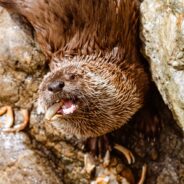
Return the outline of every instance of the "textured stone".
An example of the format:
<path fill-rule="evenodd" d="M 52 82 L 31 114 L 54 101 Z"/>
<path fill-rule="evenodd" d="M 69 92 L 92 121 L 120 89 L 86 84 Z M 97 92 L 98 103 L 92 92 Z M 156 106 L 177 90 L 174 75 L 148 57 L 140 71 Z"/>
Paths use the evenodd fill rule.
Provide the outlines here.
<path fill-rule="evenodd" d="M 0 40 L 1 44 L 0 51 L 0 106 L 9 104 L 17 108 L 15 115 L 16 124 L 22 121 L 18 108 L 25 108 L 30 109 L 33 105 L 37 95 L 38 86 L 44 73 L 45 63 L 45 58 L 34 42 L 31 28 L 25 24 L 25 20 L 21 19 L 16 15 L 13 14 L 9 15 L 4 9 L 0 8 Z M 0 184 L 13 184 L 17 183 L 34 184 L 40 183 L 47 184 L 56 184 L 62 183 L 63 179 L 61 175 L 55 173 L 54 162 L 53 162 L 47 158 L 45 154 L 33 148 L 31 139 L 25 133 L 9 134 L 0 133 Z M 0 118 L 0 122 L 2 126 L 6 123 L 6 115 Z"/>
<path fill-rule="evenodd" d="M 58 177 L 54 171 L 54 169 L 52 163 L 40 152 L 36 150 L 31 147 L 31 142 L 27 135 L 23 133 L 11 134 L 2 134 L 1 132 L 0 137 L 0 175 L 1 175 L 0 179 L 0 183 L 3 184 L 13 184 L 22 183 L 22 182 L 26 184 L 41 184 L 39 183 L 48 184 L 62 184 L 62 180 Z"/>
<path fill-rule="evenodd" d="M 5 10 L 0 7 L 0 41 L 1 45 L 0 50 L 0 90 L 1 88 L 0 103 L 1 105 L 5 103 L 11 104 L 18 107 L 30 108 L 32 106 L 32 102 L 36 99 L 36 94 L 40 79 L 43 76 L 45 64 L 45 58 L 44 56 L 36 45 L 33 39 L 33 34 L 32 30 L 29 26 L 25 24 L 25 20 L 21 19 L 18 15 L 12 14 L 8 14 Z"/>
<path fill-rule="evenodd" d="M 175 119 L 182 129 L 184 130 L 184 0 L 144 0 L 141 6 L 141 10 L 142 16 L 141 20 L 142 24 L 142 39 L 144 43 L 144 53 L 148 59 L 150 64 L 153 79 L 157 85 L 160 92 L 165 102 L 169 107 L 172 112 Z"/>

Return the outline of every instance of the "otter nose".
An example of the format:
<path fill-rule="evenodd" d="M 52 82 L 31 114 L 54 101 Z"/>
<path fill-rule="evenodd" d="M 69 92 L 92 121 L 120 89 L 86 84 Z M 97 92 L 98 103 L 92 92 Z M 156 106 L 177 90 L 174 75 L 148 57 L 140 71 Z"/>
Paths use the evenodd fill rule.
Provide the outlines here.
<path fill-rule="evenodd" d="M 56 81 L 58 82 L 53 82 L 48 85 L 48 90 L 52 92 L 57 92 L 62 90 L 65 85 L 63 81 Z"/>

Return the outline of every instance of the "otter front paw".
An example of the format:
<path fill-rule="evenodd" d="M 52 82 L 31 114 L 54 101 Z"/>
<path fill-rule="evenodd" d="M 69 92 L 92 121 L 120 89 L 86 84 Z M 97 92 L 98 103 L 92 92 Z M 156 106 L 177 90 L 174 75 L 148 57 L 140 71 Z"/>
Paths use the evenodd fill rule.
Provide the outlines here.
<path fill-rule="evenodd" d="M 105 155 L 107 150 L 111 151 L 112 147 L 112 146 L 109 139 L 107 135 L 103 135 L 103 136 L 92 138 L 88 138 L 86 141 L 85 145 L 85 149 L 86 151 L 91 153 L 94 156 L 98 156 L 99 158 L 103 158 Z"/>
<path fill-rule="evenodd" d="M 4 106 L 0 108 L 0 116 L 4 115 L 5 113 L 6 115 L 6 121 L 5 128 L 9 128 L 13 125 L 14 121 L 14 117 L 13 110 L 11 106 Z M 3 126 L 1 125 L 0 125 L 1 127 Z"/>
<path fill-rule="evenodd" d="M 102 162 L 104 166 L 108 166 L 110 162 L 110 153 L 112 149 L 112 146 L 107 135 L 103 135 L 105 136 L 102 136 L 94 138 L 88 138 L 86 141 L 85 146 L 85 150 L 90 153 L 92 157 L 97 159 L 97 158 Z M 92 160 L 91 158 L 90 160 Z"/>
<path fill-rule="evenodd" d="M 24 128 L 28 125 L 29 119 L 29 114 L 28 110 L 23 109 L 22 108 L 21 113 L 23 117 L 23 122 L 20 124 L 16 125 L 13 127 L 12 127 L 14 123 L 14 115 L 13 110 L 11 106 L 5 106 L 0 108 L 0 116 L 4 115 L 5 113 L 6 115 L 5 125 L 3 127 L 1 123 L 1 126 L 2 130 L 0 131 L 9 133 L 12 132 L 18 132 L 24 129 L 26 129 Z"/>
<path fill-rule="evenodd" d="M 95 138 L 91 138 L 86 141 L 86 147 L 88 152 L 85 154 L 84 159 L 84 171 L 90 174 L 94 173 L 96 168 L 98 168 L 98 164 L 96 161 L 96 159 L 100 160 L 102 163 L 103 167 L 107 169 L 113 167 L 114 165 L 114 160 L 116 160 L 116 158 L 114 157 L 110 158 L 110 156 L 112 149 L 116 150 L 120 152 L 124 155 L 128 162 L 128 164 L 132 164 L 135 162 L 135 158 L 131 151 L 124 147 L 118 144 L 114 144 L 110 143 L 108 134 L 103 136 Z M 147 167 L 145 164 L 142 168 L 142 169 L 139 180 L 138 179 L 138 184 L 144 184 L 146 177 Z M 135 183 L 133 175 L 132 175 L 125 169 L 126 170 L 121 172 L 122 176 L 129 181 L 133 181 L 129 183 Z M 102 176 L 96 178 L 95 183 L 104 183 L 104 179 L 107 173 Z"/>
<path fill-rule="evenodd" d="M 104 135 L 96 138 L 89 138 L 86 142 L 86 151 L 90 153 L 94 158 L 98 158 L 103 164 L 105 167 L 109 165 L 110 163 L 110 156 L 112 149 L 118 150 L 120 152 L 124 155 L 127 160 L 128 164 L 132 164 L 135 162 L 135 158 L 131 151 L 124 147 L 118 144 L 114 144 L 114 146 L 110 141 L 108 135 Z M 93 161 L 89 161 L 92 163 L 92 162 L 94 163 Z M 92 164 L 91 164 L 89 165 L 94 165 Z M 90 160 L 92 160 L 91 158 Z"/>

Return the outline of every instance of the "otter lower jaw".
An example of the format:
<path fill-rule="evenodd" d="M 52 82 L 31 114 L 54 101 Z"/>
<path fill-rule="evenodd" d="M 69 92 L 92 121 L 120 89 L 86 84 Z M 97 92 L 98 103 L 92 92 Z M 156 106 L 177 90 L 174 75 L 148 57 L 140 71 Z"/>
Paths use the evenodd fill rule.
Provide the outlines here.
<path fill-rule="evenodd" d="M 60 117 L 64 116 L 65 115 L 73 114 L 77 109 L 78 106 L 77 105 L 75 102 L 75 101 L 68 99 L 64 100 L 64 99 L 59 102 L 54 103 L 53 105 L 48 108 L 45 115 L 45 119 L 50 120 L 52 120 L 59 116 Z"/>

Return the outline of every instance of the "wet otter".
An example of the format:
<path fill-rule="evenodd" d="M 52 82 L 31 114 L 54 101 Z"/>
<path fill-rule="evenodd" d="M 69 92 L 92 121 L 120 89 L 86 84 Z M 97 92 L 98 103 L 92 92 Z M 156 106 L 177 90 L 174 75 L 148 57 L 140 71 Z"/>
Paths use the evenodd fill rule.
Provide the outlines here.
<path fill-rule="evenodd" d="M 35 31 L 37 40 L 42 50 L 50 61 L 51 72 L 46 75 L 40 87 L 39 103 L 46 113 L 46 118 L 52 121 L 59 121 L 62 129 L 79 137 L 93 137 L 100 136 L 119 128 L 129 121 L 132 117 L 140 108 L 144 106 L 146 96 L 149 89 L 149 77 L 142 64 L 138 46 L 139 0 L 77 0 L 66 0 L 39 0 L 35 1 L 25 0 L 0 0 L 0 5 L 25 17 L 31 24 Z"/>

